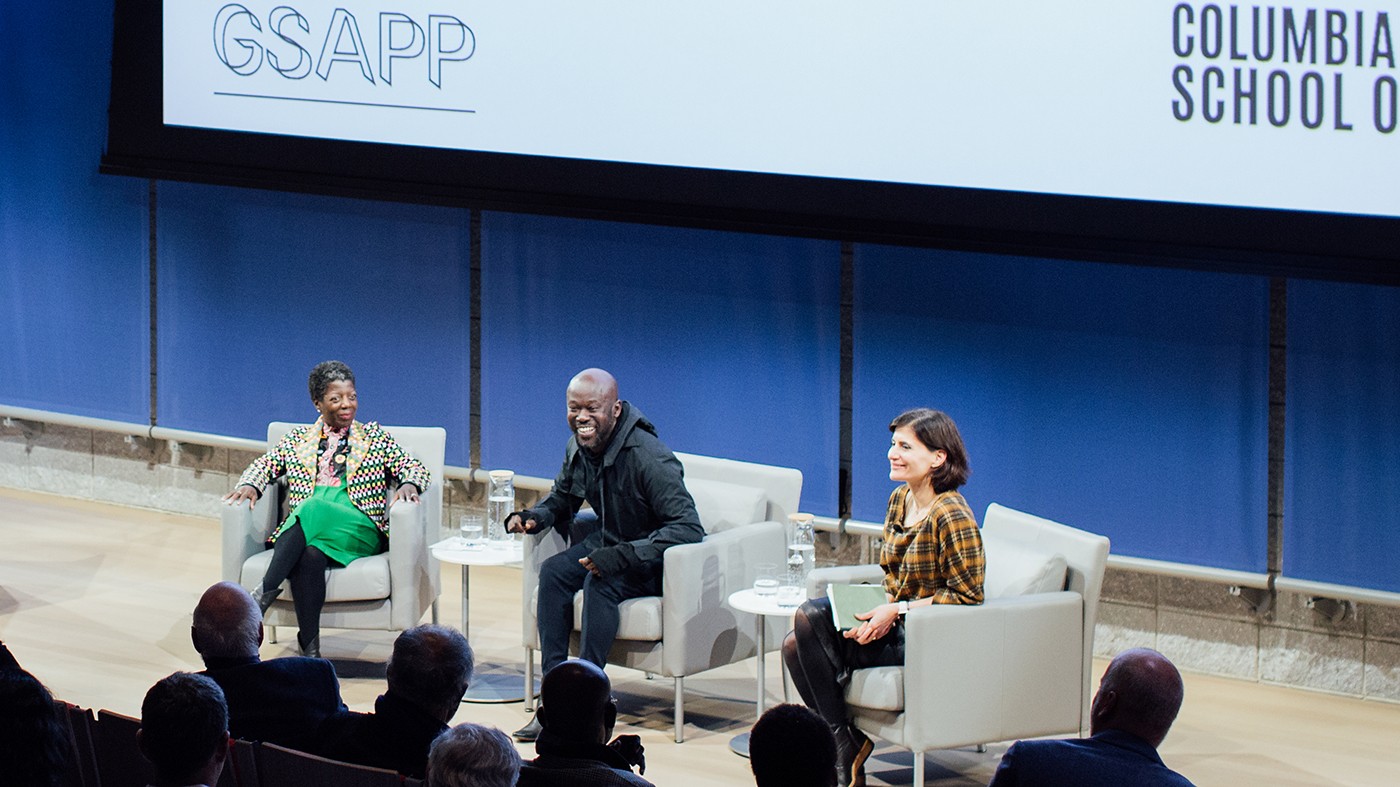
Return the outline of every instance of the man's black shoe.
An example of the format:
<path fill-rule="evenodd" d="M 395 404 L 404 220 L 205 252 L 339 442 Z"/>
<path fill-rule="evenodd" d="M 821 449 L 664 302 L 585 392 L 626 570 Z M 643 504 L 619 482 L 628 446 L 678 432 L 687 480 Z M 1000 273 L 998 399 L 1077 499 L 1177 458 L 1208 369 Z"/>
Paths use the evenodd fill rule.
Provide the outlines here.
<path fill-rule="evenodd" d="M 513 733 L 513 737 L 516 741 L 526 743 L 535 742 L 543 729 L 538 719 L 538 710 L 528 724 Z"/>

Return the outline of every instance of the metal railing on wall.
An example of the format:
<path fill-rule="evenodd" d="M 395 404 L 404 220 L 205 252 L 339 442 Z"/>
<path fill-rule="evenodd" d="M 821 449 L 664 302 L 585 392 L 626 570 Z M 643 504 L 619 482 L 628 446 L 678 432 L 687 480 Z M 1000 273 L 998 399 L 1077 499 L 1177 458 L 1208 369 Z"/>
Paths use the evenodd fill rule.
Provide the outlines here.
<path fill-rule="evenodd" d="M 1209 582 L 1224 585 L 1237 595 L 1289 592 L 1310 597 L 1309 605 L 1322 610 L 1350 602 L 1400 607 L 1400 593 L 1360 587 L 1298 579 L 1264 573 L 1257 573 L 1111 554 L 1108 559 L 1109 568 L 1135 573 Z M 46 424 L 86 429 L 182 444 L 216 447 L 260 453 L 267 449 L 265 441 L 125 422 L 0 404 L 0 416 L 7 426 L 28 424 L 39 430 Z M 835 536 L 846 535 L 865 538 L 866 562 L 870 562 L 870 543 L 882 535 L 883 524 L 853 519 L 816 516 L 813 522 L 817 529 Z M 444 467 L 444 476 L 449 479 L 484 484 L 488 482 L 488 468 L 449 466 Z M 551 488 L 553 479 L 516 474 L 515 487 L 543 493 Z"/>

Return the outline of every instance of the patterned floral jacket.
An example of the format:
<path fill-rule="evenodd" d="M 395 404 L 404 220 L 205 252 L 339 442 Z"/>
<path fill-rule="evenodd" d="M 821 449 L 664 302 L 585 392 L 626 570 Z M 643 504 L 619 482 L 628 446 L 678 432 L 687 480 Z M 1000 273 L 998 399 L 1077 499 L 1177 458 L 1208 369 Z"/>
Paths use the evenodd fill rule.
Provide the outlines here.
<path fill-rule="evenodd" d="M 353 421 L 349 433 L 350 446 L 345 475 L 348 495 L 353 504 L 373 520 L 380 531 L 387 536 L 389 532 L 385 506 L 389 475 L 395 476 L 402 483 L 412 483 L 422 492 L 432 479 L 424 465 L 401 447 L 388 432 L 376 422 L 364 423 Z M 287 511 L 292 509 L 311 496 L 316 483 L 318 451 L 323 423 L 319 417 L 314 424 L 293 429 L 271 450 L 251 463 L 239 479 L 239 484 L 252 486 L 261 492 L 266 484 L 285 473 L 288 481 Z M 284 521 L 271 536 L 274 541 L 286 527 Z"/>

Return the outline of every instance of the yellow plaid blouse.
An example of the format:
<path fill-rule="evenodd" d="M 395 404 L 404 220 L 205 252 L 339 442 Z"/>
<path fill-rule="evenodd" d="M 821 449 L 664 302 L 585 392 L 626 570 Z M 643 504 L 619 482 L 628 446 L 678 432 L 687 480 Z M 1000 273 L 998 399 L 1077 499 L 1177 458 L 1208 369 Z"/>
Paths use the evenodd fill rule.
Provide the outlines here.
<path fill-rule="evenodd" d="M 946 491 L 936 497 L 928 515 L 911 530 L 903 525 L 906 502 L 909 498 L 908 485 L 902 485 L 892 493 L 888 505 L 879 563 L 885 572 L 883 584 L 886 592 L 895 601 L 911 601 L 928 597 L 941 604 L 982 604 L 985 569 L 985 556 L 977 522 L 966 501 L 958 491 Z"/>

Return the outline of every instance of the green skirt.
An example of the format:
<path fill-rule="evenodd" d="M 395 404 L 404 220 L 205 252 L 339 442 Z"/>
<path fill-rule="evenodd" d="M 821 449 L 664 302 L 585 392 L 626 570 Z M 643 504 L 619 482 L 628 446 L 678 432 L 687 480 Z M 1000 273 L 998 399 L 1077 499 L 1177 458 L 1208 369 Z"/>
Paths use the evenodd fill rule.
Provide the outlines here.
<path fill-rule="evenodd" d="M 384 539 L 370 517 L 353 505 L 343 486 L 318 486 L 314 488 L 312 496 L 301 503 L 292 511 L 289 518 L 300 523 L 308 546 L 317 546 L 329 559 L 346 566 L 355 559 L 379 553 L 385 548 Z"/>

